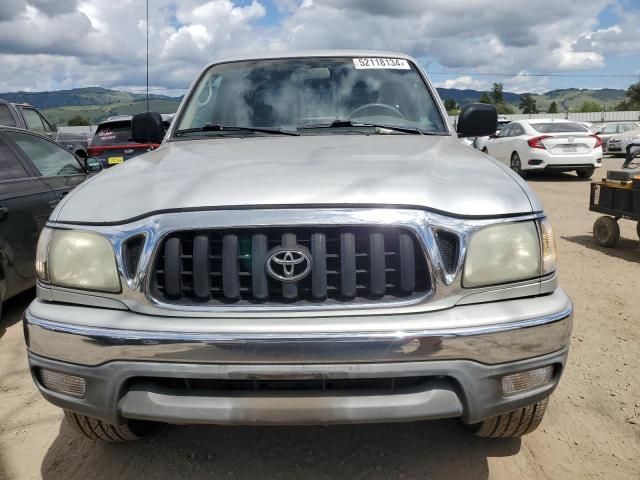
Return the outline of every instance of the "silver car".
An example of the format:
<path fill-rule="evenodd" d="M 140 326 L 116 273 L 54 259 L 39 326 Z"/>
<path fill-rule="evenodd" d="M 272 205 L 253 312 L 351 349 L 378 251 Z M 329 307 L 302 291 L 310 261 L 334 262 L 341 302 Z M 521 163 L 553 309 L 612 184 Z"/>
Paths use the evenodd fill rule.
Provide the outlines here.
<path fill-rule="evenodd" d="M 634 152 L 639 149 L 635 145 L 640 143 L 640 125 L 636 130 L 632 130 L 612 136 L 607 143 L 607 149 L 608 153 L 619 155 L 626 155 L 627 148 L 630 144 L 634 144 L 630 151 Z"/>
<path fill-rule="evenodd" d="M 610 122 L 602 124 L 595 132 L 602 140 L 603 144 L 603 152 L 608 153 L 615 153 L 610 151 L 609 150 L 609 140 L 615 136 L 624 135 L 626 132 L 640 129 L 640 123 L 638 122 L 626 121 L 628 122 Z"/>
<path fill-rule="evenodd" d="M 160 424 L 333 424 L 458 418 L 480 437 L 517 437 L 536 429 L 565 367 L 572 327 L 572 302 L 558 285 L 554 236 L 541 204 L 525 182 L 499 162 L 458 142 L 458 136 L 485 136 L 497 130 L 495 107 L 473 104 L 460 114 L 457 134 L 448 123 L 444 106 L 422 68 L 411 56 L 387 52 L 325 51 L 237 57 L 207 65 L 192 85 L 165 137 L 158 114 L 140 114 L 132 120 L 133 139 L 162 143 L 159 148 L 99 174 L 68 195 L 54 211 L 40 239 L 37 253 L 38 293 L 23 319 L 33 381 L 46 399 L 65 410 L 70 424 L 87 437 L 116 442 L 141 437 Z"/>

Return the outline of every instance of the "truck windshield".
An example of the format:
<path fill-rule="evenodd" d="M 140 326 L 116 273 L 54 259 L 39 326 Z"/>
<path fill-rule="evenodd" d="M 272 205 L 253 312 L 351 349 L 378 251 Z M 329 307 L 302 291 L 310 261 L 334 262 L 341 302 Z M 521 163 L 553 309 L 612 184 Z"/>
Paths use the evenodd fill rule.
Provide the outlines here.
<path fill-rule="evenodd" d="M 266 133 L 249 128 L 269 128 L 287 132 L 298 131 L 307 134 L 346 132 L 351 133 L 371 133 L 372 125 L 387 133 L 407 134 L 411 130 L 434 134 L 448 134 L 444 121 L 424 80 L 414 65 L 405 59 L 389 58 L 317 58 L 271 59 L 224 63 L 213 66 L 203 75 L 189 99 L 175 132 L 177 136 L 257 135 Z M 385 125 L 391 127 L 405 127 L 405 131 L 378 128 Z"/>

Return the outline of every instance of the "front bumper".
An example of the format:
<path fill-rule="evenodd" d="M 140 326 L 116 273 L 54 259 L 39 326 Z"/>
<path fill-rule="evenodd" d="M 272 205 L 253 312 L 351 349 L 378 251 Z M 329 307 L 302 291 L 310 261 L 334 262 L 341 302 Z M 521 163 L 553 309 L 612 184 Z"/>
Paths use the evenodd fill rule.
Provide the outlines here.
<path fill-rule="evenodd" d="M 126 418 L 162 421 L 173 423 L 263 423 L 267 424 L 352 423 L 459 417 L 470 423 L 532 403 L 549 395 L 556 386 L 566 360 L 572 325 L 572 304 L 559 288 L 552 295 L 484 304 L 460 306 L 444 311 L 422 314 L 423 329 L 339 333 L 249 333 L 148 331 L 99 327 L 60 322 L 60 315 L 92 315 L 98 324 L 101 316 L 121 317 L 122 326 L 133 324 L 136 314 L 130 312 L 44 303 L 36 300 L 25 313 L 24 324 L 31 368 L 36 384 L 47 399 L 60 407 L 113 422 Z M 175 389 L 162 380 L 169 379 L 246 380 L 257 381 L 321 379 L 323 383 L 332 379 L 402 378 L 419 377 L 425 380 L 417 387 L 399 392 L 323 391 L 256 391 Z M 507 397 L 502 394 L 500 381 L 503 375 L 554 364 L 554 377 L 549 384 L 527 392 Z M 85 378 L 87 384 L 85 398 L 68 397 L 44 388 L 37 373 L 40 367 Z M 447 314 L 459 328 L 428 329 L 430 322 L 441 321 Z M 389 325 L 405 320 L 389 316 Z M 490 323 L 505 316 L 511 320 Z"/>

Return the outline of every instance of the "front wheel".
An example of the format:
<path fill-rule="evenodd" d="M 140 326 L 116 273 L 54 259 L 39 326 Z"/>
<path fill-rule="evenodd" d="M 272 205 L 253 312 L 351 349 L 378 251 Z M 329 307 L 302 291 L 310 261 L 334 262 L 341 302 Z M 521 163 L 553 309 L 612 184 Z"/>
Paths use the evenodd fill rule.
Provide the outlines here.
<path fill-rule="evenodd" d="M 540 424 L 546 411 L 548 403 L 548 398 L 545 399 L 517 410 L 507 413 L 490 417 L 476 424 L 469 425 L 468 427 L 477 436 L 489 438 L 516 438 L 534 431 Z"/>
<path fill-rule="evenodd" d="M 526 171 L 522 169 L 522 164 L 519 156 L 517 152 L 513 152 L 511 157 L 510 168 L 516 173 L 523 178 L 527 178 L 527 173 Z"/>
<path fill-rule="evenodd" d="M 607 216 L 600 216 L 595 222 L 593 228 L 593 235 L 597 244 L 604 247 L 613 247 L 618 241 L 620 237 L 620 228 L 615 218 Z"/>
<path fill-rule="evenodd" d="M 595 170 L 594 166 L 590 168 L 584 168 L 578 169 L 576 170 L 577 176 L 583 179 L 590 179 L 593 175 L 595 171 Z"/>
<path fill-rule="evenodd" d="M 91 417 L 64 410 L 65 417 L 69 425 L 84 436 L 92 440 L 97 440 L 105 442 L 122 442 L 138 440 L 153 433 L 159 428 L 159 424 L 151 422 L 139 421 L 127 421 L 118 425 L 113 424 Z"/>

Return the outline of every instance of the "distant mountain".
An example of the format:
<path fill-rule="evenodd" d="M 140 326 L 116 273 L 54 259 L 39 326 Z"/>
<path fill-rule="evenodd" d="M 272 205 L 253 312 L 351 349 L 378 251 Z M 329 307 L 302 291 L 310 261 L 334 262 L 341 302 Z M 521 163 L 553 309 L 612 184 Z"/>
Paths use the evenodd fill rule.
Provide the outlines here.
<path fill-rule="evenodd" d="M 626 90 L 612 89 L 556 89 L 543 94 L 532 94 L 536 100 L 538 109 L 544 111 L 548 108 L 552 101 L 556 102 L 560 111 L 567 109 L 577 110 L 585 101 L 590 101 L 604 105 L 607 110 L 610 110 L 625 99 Z M 466 90 L 438 88 L 439 95 L 445 100 L 452 98 L 461 106 L 465 106 L 471 103 L 478 101 L 483 92 L 475 90 Z M 508 92 L 502 92 L 506 103 L 512 104 L 517 109 L 520 102 L 520 94 Z"/>
<path fill-rule="evenodd" d="M 15 103 L 27 103 L 41 109 L 50 122 L 62 125 L 66 124 L 68 120 L 78 115 L 83 117 L 95 124 L 111 116 L 133 114 L 146 111 L 146 95 L 142 93 L 135 93 L 98 87 L 88 87 L 66 90 L 43 92 L 18 92 L 0 93 L 0 98 Z M 162 113 L 174 113 L 177 109 L 182 98 L 155 94 L 150 94 L 150 109 Z"/>
<path fill-rule="evenodd" d="M 443 100 L 450 99 L 454 99 L 457 103 L 463 107 L 471 103 L 477 102 L 482 94 L 485 92 L 469 89 L 461 89 L 437 88 L 439 95 Z M 519 104 L 520 100 L 520 94 L 508 92 L 503 92 L 505 102 L 512 104 Z"/>
<path fill-rule="evenodd" d="M 80 115 L 95 124 L 111 116 L 140 113 L 146 110 L 146 96 L 142 93 L 135 93 L 98 87 L 88 87 L 66 90 L 43 92 L 18 92 L 0 93 L 0 98 L 17 103 L 28 103 L 42 110 L 52 123 L 65 124 L 70 118 Z M 556 102 L 560 111 L 568 109 L 576 110 L 586 101 L 595 102 L 610 110 L 625 99 L 625 90 L 609 89 L 558 89 L 542 94 L 533 95 L 537 102 L 537 106 L 540 111 L 546 111 L 553 100 Z M 471 89 L 460 89 L 438 88 L 438 92 L 443 99 L 454 99 L 461 107 L 478 101 L 483 92 Z M 182 98 L 155 94 L 150 94 L 150 109 L 162 113 L 172 113 L 176 111 Z M 504 99 L 518 111 L 521 95 L 516 93 L 503 92 Z"/>
<path fill-rule="evenodd" d="M 100 87 L 87 87 L 67 90 L 36 92 L 18 92 L 0 93 L 0 98 L 15 103 L 28 103 L 40 109 L 47 109 L 71 106 L 104 105 L 119 103 L 129 103 L 147 99 L 144 93 L 134 93 L 125 91 L 113 90 Z M 150 94 L 149 99 L 177 100 L 181 99 L 162 95 Z"/>
<path fill-rule="evenodd" d="M 539 109 L 546 110 L 552 101 L 556 102 L 560 111 L 563 111 L 567 109 L 576 110 L 586 101 L 593 102 L 602 105 L 608 110 L 612 110 L 621 102 L 625 99 L 626 91 L 617 89 L 572 89 L 560 89 L 551 91 L 541 95 L 534 95 Z"/>

